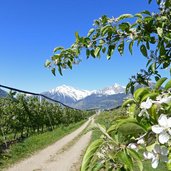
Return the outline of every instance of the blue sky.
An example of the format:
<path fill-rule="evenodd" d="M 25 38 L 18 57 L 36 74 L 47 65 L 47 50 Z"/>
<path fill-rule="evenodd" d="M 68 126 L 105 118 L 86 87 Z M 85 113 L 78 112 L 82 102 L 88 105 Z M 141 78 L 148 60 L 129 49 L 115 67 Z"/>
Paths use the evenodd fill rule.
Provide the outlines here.
<path fill-rule="evenodd" d="M 25 90 L 37 92 L 45 91 L 63 84 L 73 86 L 77 88 L 93 90 L 113 85 L 115 82 L 125 86 L 129 79 L 129 77 L 139 71 L 140 68 L 144 68 L 146 60 L 145 59 L 136 48 L 133 57 L 126 50 L 123 56 L 120 56 L 116 51 L 110 61 L 106 60 L 105 55 L 100 59 L 90 59 L 86 60 L 84 54 L 82 54 L 83 62 L 79 65 L 74 67 L 73 70 L 65 70 L 63 77 L 58 74 L 55 78 L 49 70 L 44 67 L 44 62 L 52 56 L 52 52 L 55 47 L 60 45 L 68 48 L 75 40 L 74 33 L 77 31 L 82 36 L 86 35 L 88 30 L 92 27 L 93 20 L 98 18 L 104 14 L 110 17 L 116 17 L 124 13 L 136 13 L 146 9 L 153 11 L 157 10 L 155 3 L 148 6 L 147 0 L 117 0 L 113 1 L 109 0 L 65 0 L 61 1 L 57 0 L 0 0 L 0 62 L 0 83 L 9 86 Z"/>

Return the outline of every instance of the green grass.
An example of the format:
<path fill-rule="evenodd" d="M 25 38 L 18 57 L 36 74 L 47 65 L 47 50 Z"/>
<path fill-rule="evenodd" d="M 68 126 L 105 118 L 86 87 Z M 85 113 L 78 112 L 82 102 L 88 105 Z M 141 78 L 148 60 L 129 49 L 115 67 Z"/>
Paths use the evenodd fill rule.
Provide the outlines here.
<path fill-rule="evenodd" d="M 5 154 L 3 158 L 0 159 L 0 170 L 3 168 L 7 167 L 19 161 L 24 158 L 25 158 L 42 149 L 46 147 L 51 144 L 55 143 L 55 142 L 63 137 L 68 134 L 72 132 L 81 126 L 85 121 L 86 120 L 77 123 L 71 124 L 69 126 L 65 127 L 64 126 L 62 127 L 56 128 L 55 130 L 46 132 L 41 134 L 35 135 L 33 135 L 19 143 L 12 145 L 11 146 L 7 153 Z"/>
<path fill-rule="evenodd" d="M 125 115 L 126 115 L 126 111 L 121 109 L 121 108 L 108 112 L 104 112 L 99 115 L 95 117 L 95 122 L 104 125 L 108 128 L 114 121 L 115 123 L 115 119 L 119 117 L 121 117 Z M 158 168 L 154 169 L 151 166 L 151 161 L 144 161 L 143 163 L 144 167 L 143 171 L 168 171 L 168 170 L 165 164 L 160 164 Z M 94 130 L 92 136 L 92 140 L 90 141 L 93 141 L 97 139 L 102 135 L 100 131 L 96 130 Z M 140 171 L 136 167 L 134 171 Z"/>

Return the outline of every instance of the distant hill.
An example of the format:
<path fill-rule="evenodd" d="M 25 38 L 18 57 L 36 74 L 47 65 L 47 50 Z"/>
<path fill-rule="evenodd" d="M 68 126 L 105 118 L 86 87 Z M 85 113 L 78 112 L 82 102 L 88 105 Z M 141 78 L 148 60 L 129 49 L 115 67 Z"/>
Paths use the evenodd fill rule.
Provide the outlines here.
<path fill-rule="evenodd" d="M 74 107 L 80 109 L 91 109 L 95 108 L 106 109 L 110 109 L 121 105 L 123 101 L 127 96 L 125 93 L 117 93 L 119 94 L 107 95 L 103 95 L 93 94 L 89 96 L 87 96 L 87 97 L 76 102 L 73 106 Z"/>
<path fill-rule="evenodd" d="M 106 109 L 110 109 L 118 106 L 122 104 L 124 98 L 128 97 L 127 96 L 124 92 L 125 92 L 125 87 L 117 84 L 112 85 L 114 86 L 107 87 L 103 89 L 99 90 L 87 91 L 89 90 L 82 90 L 76 89 L 72 87 L 64 85 L 60 86 L 49 91 L 41 93 L 51 98 L 59 101 L 69 106 L 74 107 L 80 109 L 90 109 L 95 108 Z"/>

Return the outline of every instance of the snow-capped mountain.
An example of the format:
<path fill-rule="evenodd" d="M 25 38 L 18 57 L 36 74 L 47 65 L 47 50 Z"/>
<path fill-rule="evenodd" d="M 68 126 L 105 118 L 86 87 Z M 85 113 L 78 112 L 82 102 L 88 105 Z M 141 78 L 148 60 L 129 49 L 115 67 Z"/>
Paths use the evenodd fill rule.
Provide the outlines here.
<path fill-rule="evenodd" d="M 63 85 L 55 88 L 49 91 L 42 93 L 43 94 L 51 98 L 61 102 L 65 104 L 70 106 L 75 107 L 82 109 L 96 108 L 97 106 L 103 108 L 111 108 L 120 105 L 123 100 L 124 97 L 125 99 L 125 87 L 118 84 L 114 84 L 113 86 L 107 87 L 103 89 L 99 90 L 95 90 L 91 91 L 87 90 L 82 90 L 74 88 L 70 86 Z"/>
<path fill-rule="evenodd" d="M 58 94 L 64 96 L 68 96 L 72 98 L 73 98 L 74 101 L 77 101 L 84 98 L 92 93 L 91 91 L 86 90 L 82 90 L 76 89 L 70 86 L 63 85 L 58 87 L 57 87 L 49 91 L 49 93 L 53 95 Z"/>
<path fill-rule="evenodd" d="M 125 91 L 125 87 L 120 85 L 116 83 L 112 86 L 108 87 L 107 87 L 103 89 L 92 92 L 95 94 L 108 95 L 112 95 L 122 93 L 126 92 Z"/>

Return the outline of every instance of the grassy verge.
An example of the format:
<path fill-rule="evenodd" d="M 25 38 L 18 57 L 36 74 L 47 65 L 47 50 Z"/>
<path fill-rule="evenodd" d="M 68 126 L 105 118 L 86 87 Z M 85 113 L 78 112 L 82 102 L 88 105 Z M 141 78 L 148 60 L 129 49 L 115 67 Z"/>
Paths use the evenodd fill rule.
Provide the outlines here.
<path fill-rule="evenodd" d="M 66 135 L 72 132 L 81 126 L 85 121 L 86 120 L 77 123 L 71 124 L 69 126 L 65 127 L 60 127 L 50 132 L 46 132 L 41 134 L 36 135 L 32 135 L 32 136 L 26 139 L 19 143 L 12 145 L 8 151 L 0 161 L 0 170 L 13 164 L 21 160 L 22 159 L 27 157 L 31 155 L 37 151 L 42 149 L 46 147 L 51 144 L 52 144 Z"/>
<path fill-rule="evenodd" d="M 99 115 L 95 117 L 95 122 L 98 123 L 99 123 L 106 126 L 107 128 L 114 122 L 117 117 L 123 116 L 125 115 L 125 111 L 121 109 L 116 109 L 116 110 L 109 112 L 104 112 Z M 167 169 L 165 164 L 161 164 L 157 167 L 159 168 L 153 169 L 151 166 L 151 161 L 144 161 L 143 163 L 144 167 L 143 171 L 168 171 L 168 169 Z M 102 135 L 100 131 L 96 130 L 94 130 L 92 136 L 92 140 L 90 141 L 93 141 L 97 139 Z M 135 171 L 138 171 L 138 168 L 135 168 Z"/>

